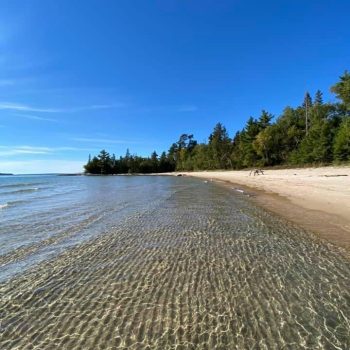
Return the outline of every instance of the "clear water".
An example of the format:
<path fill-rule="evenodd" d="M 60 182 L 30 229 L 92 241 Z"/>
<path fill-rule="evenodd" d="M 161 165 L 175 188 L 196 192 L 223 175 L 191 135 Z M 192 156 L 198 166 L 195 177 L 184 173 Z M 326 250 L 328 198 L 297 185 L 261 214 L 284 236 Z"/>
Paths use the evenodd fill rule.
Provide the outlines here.
<path fill-rule="evenodd" d="M 243 195 L 221 186 L 188 178 L 135 176 L 115 177 L 77 177 L 38 176 L 34 177 L 0 177 L 0 320 L 0 349 L 346 349 L 350 348 L 350 263 L 341 250 L 254 206 Z"/>

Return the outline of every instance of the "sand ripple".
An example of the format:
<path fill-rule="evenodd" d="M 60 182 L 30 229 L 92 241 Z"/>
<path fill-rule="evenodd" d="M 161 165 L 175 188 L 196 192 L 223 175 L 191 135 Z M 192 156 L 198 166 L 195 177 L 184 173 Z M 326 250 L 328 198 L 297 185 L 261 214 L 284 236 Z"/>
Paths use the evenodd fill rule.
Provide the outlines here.
<path fill-rule="evenodd" d="M 118 225 L 95 238 L 72 249 L 1 285 L 1 349 L 8 349 L 270 349 L 350 349 L 350 264 L 339 249 L 320 241 L 299 229 L 255 207 L 237 194 L 228 193 L 226 189 L 210 184 L 199 184 L 177 190 L 165 201 L 146 210 L 118 220 Z"/>

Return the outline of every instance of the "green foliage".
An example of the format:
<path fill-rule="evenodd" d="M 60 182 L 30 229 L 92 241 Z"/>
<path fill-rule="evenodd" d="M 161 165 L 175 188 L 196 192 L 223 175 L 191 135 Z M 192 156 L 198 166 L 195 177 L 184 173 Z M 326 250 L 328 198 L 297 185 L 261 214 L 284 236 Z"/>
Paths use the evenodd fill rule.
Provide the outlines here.
<path fill-rule="evenodd" d="M 293 162 L 296 164 L 307 163 L 326 163 L 332 160 L 332 139 L 330 129 L 330 123 L 326 120 L 318 119 L 315 120 L 310 129 L 308 134 L 302 141 L 299 148 L 294 152 Z"/>
<path fill-rule="evenodd" d="M 208 138 L 208 142 L 198 144 L 192 134 L 181 134 L 179 140 L 171 145 L 168 152 L 163 152 L 160 157 L 154 151 L 149 158 L 133 155 L 127 150 L 125 156 L 118 159 L 103 149 L 98 156 L 90 157 L 85 167 L 86 173 L 97 174 L 145 173 L 193 170 L 233 169 L 260 166 L 270 166 L 284 164 L 329 163 L 333 161 L 345 161 L 350 160 L 350 74 L 345 72 L 331 89 L 343 102 L 338 104 L 324 103 L 321 90 L 317 90 L 313 102 L 309 92 L 305 94 L 303 103 L 295 108 L 286 107 L 281 115 L 272 123 L 273 116 L 264 109 L 258 119 L 250 117 L 241 131 L 236 132 L 235 136 L 231 139 L 224 125 L 218 122 Z"/>
<path fill-rule="evenodd" d="M 312 106 L 312 99 L 309 93 L 310 92 L 306 92 L 304 99 L 303 106 L 303 108 L 311 108 Z"/>
<path fill-rule="evenodd" d="M 315 105 L 322 105 L 323 103 L 323 93 L 319 90 L 317 90 L 315 95 L 314 102 Z"/>
<path fill-rule="evenodd" d="M 114 155 L 111 156 L 103 149 L 98 156 L 93 158 L 89 157 L 89 161 L 84 167 L 86 173 L 93 174 L 100 174 L 105 175 L 112 174 L 143 173 L 170 172 L 175 170 L 175 166 L 171 159 L 163 152 L 160 159 L 155 151 L 152 153 L 151 157 L 145 158 L 130 154 L 129 150 L 127 150 L 126 155 L 117 160 Z"/>
<path fill-rule="evenodd" d="M 209 139 L 208 147 L 209 157 L 209 165 L 210 169 L 226 169 L 230 167 L 230 155 L 231 141 L 229 137 L 226 129 L 221 123 L 217 123 L 214 128 L 213 132 L 210 134 Z"/>
<path fill-rule="evenodd" d="M 177 142 L 172 145 L 169 151 L 170 156 L 174 161 L 176 170 L 192 170 L 192 165 L 191 167 L 192 162 L 191 160 L 193 156 L 195 148 L 198 142 L 193 139 L 193 134 L 182 134 Z"/>
<path fill-rule="evenodd" d="M 331 91 L 336 94 L 337 97 L 342 100 L 343 104 L 346 106 L 347 110 L 350 110 L 350 73 L 346 70 L 343 75 L 340 77 L 340 81 L 331 87 Z"/>
<path fill-rule="evenodd" d="M 344 117 L 344 118 L 335 137 L 334 146 L 334 156 L 336 160 L 341 161 L 345 161 L 350 160 L 350 117 Z"/>

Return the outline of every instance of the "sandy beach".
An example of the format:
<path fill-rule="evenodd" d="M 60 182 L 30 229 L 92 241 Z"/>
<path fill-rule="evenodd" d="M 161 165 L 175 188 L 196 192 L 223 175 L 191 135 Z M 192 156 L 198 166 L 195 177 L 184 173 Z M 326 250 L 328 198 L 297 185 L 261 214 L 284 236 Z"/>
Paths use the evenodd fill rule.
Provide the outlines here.
<path fill-rule="evenodd" d="M 232 190 L 243 190 L 249 193 L 253 191 L 255 200 L 266 208 L 295 222 L 303 227 L 316 233 L 333 243 L 350 249 L 350 166 L 342 167 L 296 168 L 297 169 L 264 170 L 264 174 L 253 176 L 249 170 L 235 171 L 212 171 L 190 172 L 180 172 L 185 175 L 209 180 L 229 183 Z"/>

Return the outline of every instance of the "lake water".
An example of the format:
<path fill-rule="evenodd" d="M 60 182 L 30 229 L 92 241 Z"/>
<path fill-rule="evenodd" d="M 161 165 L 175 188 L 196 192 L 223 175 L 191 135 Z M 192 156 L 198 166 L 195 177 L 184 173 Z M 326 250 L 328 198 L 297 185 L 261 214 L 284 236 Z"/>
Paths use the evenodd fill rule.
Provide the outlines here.
<path fill-rule="evenodd" d="M 158 176 L 72 177 L 50 176 L 0 177 L 0 333 L 0 349 L 350 349 L 350 263 L 341 249 L 319 240 L 311 234 L 257 207 L 245 196 L 227 187 L 194 179 Z"/>

